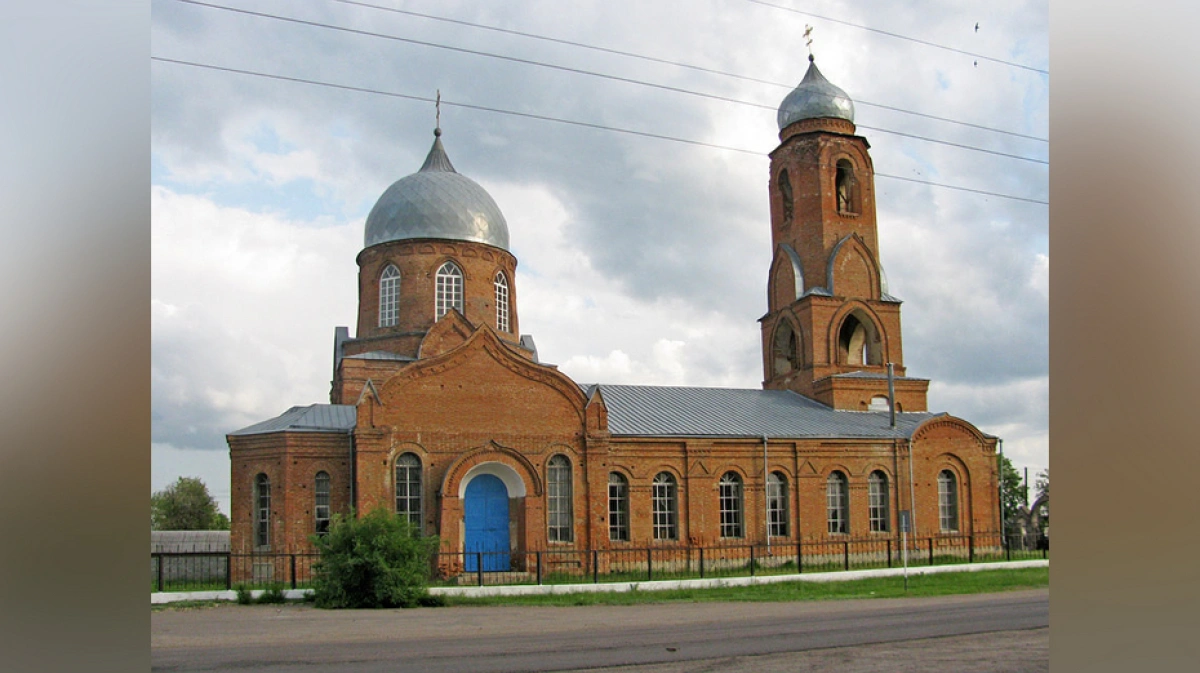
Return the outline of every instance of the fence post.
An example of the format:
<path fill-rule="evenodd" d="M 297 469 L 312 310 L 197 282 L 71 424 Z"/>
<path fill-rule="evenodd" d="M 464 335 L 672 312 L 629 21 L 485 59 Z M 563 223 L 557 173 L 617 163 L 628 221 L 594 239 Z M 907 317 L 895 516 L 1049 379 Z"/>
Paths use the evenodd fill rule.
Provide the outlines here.
<path fill-rule="evenodd" d="M 802 574 L 803 570 L 802 553 L 803 548 L 802 546 L 802 542 L 798 541 L 797 544 L 797 574 Z"/>
<path fill-rule="evenodd" d="M 227 552 L 225 556 L 226 591 L 232 589 L 231 562 L 232 552 Z"/>
<path fill-rule="evenodd" d="M 598 585 L 598 550 L 592 550 L 593 583 Z"/>
<path fill-rule="evenodd" d="M 536 551 L 535 554 L 536 570 L 537 584 L 540 585 L 542 584 L 542 551 Z"/>
<path fill-rule="evenodd" d="M 930 537 L 928 546 L 929 552 L 929 564 L 931 567 L 934 563 L 934 541 L 933 537 Z"/>
<path fill-rule="evenodd" d="M 750 576 L 753 577 L 755 576 L 755 568 L 756 564 L 755 559 L 755 547 L 752 543 L 749 548 L 750 548 L 750 561 L 749 559 Z"/>
<path fill-rule="evenodd" d="M 163 558 L 162 554 L 156 554 L 154 555 L 157 559 L 157 592 L 163 592 Z"/>
<path fill-rule="evenodd" d="M 1007 535 L 1002 534 L 1002 538 L 1005 551 L 1005 556 L 1007 561 L 1011 561 L 1011 545 Z"/>
<path fill-rule="evenodd" d="M 849 551 L 849 541 L 844 541 L 844 570 L 850 570 Z"/>
<path fill-rule="evenodd" d="M 892 567 L 892 540 L 888 538 L 887 543 L 887 567 L 890 568 Z"/>
<path fill-rule="evenodd" d="M 291 588 L 295 590 L 297 586 L 296 577 L 296 556 L 294 553 L 290 555 L 290 572 Z"/>
<path fill-rule="evenodd" d="M 703 579 L 705 575 L 704 554 L 705 549 L 702 545 L 699 549 L 699 574 L 701 579 Z"/>
<path fill-rule="evenodd" d="M 969 563 L 974 563 L 975 542 L 975 538 L 973 532 L 969 536 Z"/>
<path fill-rule="evenodd" d="M 477 580 L 478 586 L 484 586 L 483 573 L 483 569 L 482 554 L 481 550 L 476 552 L 477 560 Z"/>
<path fill-rule="evenodd" d="M 648 547 L 646 551 L 647 557 L 647 581 L 652 580 L 652 548 Z"/>

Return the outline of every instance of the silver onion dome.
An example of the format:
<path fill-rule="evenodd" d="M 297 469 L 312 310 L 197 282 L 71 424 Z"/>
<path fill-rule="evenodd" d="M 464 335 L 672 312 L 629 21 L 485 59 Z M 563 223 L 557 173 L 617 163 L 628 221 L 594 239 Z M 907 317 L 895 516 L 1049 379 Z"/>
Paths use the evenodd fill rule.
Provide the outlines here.
<path fill-rule="evenodd" d="M 441 130 L 436 128 L 434 142 L 424 163 L 418 172 L 396 181 L 383 193 L 367 217 L 365 229 L 365 248 L 390 241 L 430 238 L 479 242 L 508 250 L 509 234 L 506 221 L 492 197 L 477 183 L 455 171 L 440 140 Z"/>
<path fill-rule="evenodd" d="M 806 73 L 800 84 L 784 99 L 779 108 L 777 118 L 779 129 L 782 130 L 796 121 L 813 118 L 836 118 L 854 122 L 854 109 L 853 102 L 843 90 L 829 82 L 821 73 L 810 55 L 810 64 Z"/>

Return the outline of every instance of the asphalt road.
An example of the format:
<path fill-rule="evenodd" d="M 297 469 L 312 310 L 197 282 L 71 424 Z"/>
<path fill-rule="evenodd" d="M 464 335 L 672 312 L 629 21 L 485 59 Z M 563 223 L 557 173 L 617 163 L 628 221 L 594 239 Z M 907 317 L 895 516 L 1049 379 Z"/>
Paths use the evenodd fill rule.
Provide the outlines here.
<path fill-rule="evenodd" d="M 151 660 L 154 671 L 196 671 L 229 670 L 279 673 L 296 671 L 393 672 L 472 672 L 617 670 L 627 672 L 818 670 L 835 667 L 842 673 L 860 671 L 951 670 L 962 671 L 1047 671 L 1049 667 L 1049 589 L 954 597 L 782 603 L 705 603 L 628 606 L 459 608 L 373 611 L 325 611 L 302 605 L 270 606 L 222 606 L 204 609 L 158 611 L 152 614 Z"/>

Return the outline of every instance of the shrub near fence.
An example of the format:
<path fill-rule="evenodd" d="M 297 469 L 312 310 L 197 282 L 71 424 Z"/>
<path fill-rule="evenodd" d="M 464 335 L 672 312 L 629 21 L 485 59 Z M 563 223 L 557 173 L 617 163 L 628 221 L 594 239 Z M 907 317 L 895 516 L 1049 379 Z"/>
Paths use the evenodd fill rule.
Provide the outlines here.
<path fill-rule="evenodd" d="M 598 550 L 559 549 L 501 554 L 509 557 L 508 571 L 474 570 L 495 567 L 487 561 L 488 553 L 443 552 L 435 554 L 431 567 L 431 585 L 482 585 L 622 582 L 786 574 L 894 567 L 903 565 L 904 551 L 899 540 L 889 538 L 831 540 L 800 542 L 773 542 L 769 548 L 765 545 L 728 545 L 709 547 L 671 546 Z M 151 553 L 151 591 L 193 591 L 232 589 L 236 584 L 260 590 L 281 582 L 285 588 L 304 588 L 310 585 L 318 554 L 244 554 L 195 552 L 191 553 Z M 1048 544 L 1033 548 L 1018 536 L 1004 541 L 998 533 L 914 538 L 908 540 L 907 565 L 920 566 L 1049 558 Z"/>

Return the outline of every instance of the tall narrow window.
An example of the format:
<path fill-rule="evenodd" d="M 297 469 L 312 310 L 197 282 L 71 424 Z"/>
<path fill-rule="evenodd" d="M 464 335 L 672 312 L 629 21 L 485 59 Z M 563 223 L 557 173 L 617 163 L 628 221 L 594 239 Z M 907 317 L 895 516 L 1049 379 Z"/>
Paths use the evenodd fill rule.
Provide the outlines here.
<path fill-rule="evenodd" d="M 379 285 L 379 327 L 385 327 L 396 326 L 398 319 L 400 273 L 395 266 L 389 264 L 381 275 Z"/>
<path fill-rule="evenodd" d="M 320 471 L 315 475 L 314 496 L 314 509 L 315 531 L 318 536 L 328 534 L 330 522 L 330 475 L 324 471 Z"/>
<path fill-rule="evenodd" d="M 436 275 L 436 319 L 440 319 L 451 309 L 456 309 L 461 313 L 463 309 L 463 277 L 462 272 L 456 264 L 448 261 L 441 266 Z"/>
<path fill-rule="evenodd" d="M 404 453 L 395 462 L 395 491 L 396 513 L 407 516 L 409 521 L 416 530 L 423 530 L 422 521 L 422 468 L 420 459 L 414 453 Z"/>
<path fill-rule="evenodd" d="M 854 214 L 859 213 L 856 181 L 851 163 L 847 159 L 842 159 L 837 162 L 836 185 L 837 207 L 838 213 Z"/>
<path fill-rule="evenodd" d="M 848 523 L 848 484 L 846 476 L 841 471 L 833 471 L 827 479 L 827 520 L 829 533 L 847 533 L 849 528 Z"/>
<path fill-rule="evenodd" d="M 505 333 L 510 332 L 509 312 L 510 308 L 509 299 L 509 288 L 507 278 L 503 272 L 498 272 L 494 278 L 497 330 Z"/>
<path fill-rule="evenodd" d="M 768 531 L 770 536 L 777 537 L 787 537 L 789 533 L 789 523 L 788 490 L 786 478 L 781 472 L 773 472 L 768 475 L 767 484 L 767 499 Z"/>
<path fill-rule="evenodd" d="M 256 476 L 255 483 L 255 494 L 256 506 L 255 513 L 256 535 L 256 547 L 262 550 L 268 549 L 270 544 L 270 511 L 271 505 L 270 482 L 266 474 L 261 473 Z"/>
<path fill-rule="evenodd" d="M 794 202 L 792 186 L 790 180 L 787 170 L 785 169 L 779 173 L 778 184 L 782 204 L 783 224 L 788 224 L 792 221 L 794 212 Z"/>
<path fill-rule="evenodd" d="M 869 514 L 870 531 L 875 532 L 886 532 L 890 530 L 889 493 L 889 485 L 887 477 L 883 472 L 878 470 L 872 472 L 868 478 Z"/>
<path fill-rule="evenodd" d="M 743 529 L 743 513 L 742 482 L 739 475 L 733 472 L 726 472 L 719 481 L 720 526 L 720 537 L 725 538 L 739 538 L 744 536 Z"/>
<path fill-rule="evenodd" d="M 678 540 L 678 516 L 677 485 L 674 476 L 667 472 L 661 472 L 655 476 L 652 485 L 653 536 L 655 540 Z"/>
<path fill-rule="evenodd" d="M 617 541 L 629 541 L 629 496 L 628 483 L 625 477 L 618 473 L 614 472 L 609 474 L 608 485 L 609 515 L 609 524 L 610 540 Z"/>
<path fill-rule="evenodd" d="M 572 476 L 570 463 L 565 456 L 555 455 L 548 463 L 548 539 L 553 542 L 571 542 L 573 537 Z"/>
<path fill-rule="evenodd" d="M 938 476 L 938 493 L 940 528 L 941 532 L 954 532 L 959 529 L 958 516 L 958 494 L 957 481 L 954 473 L 949 470 L 942 470 Z"/>

